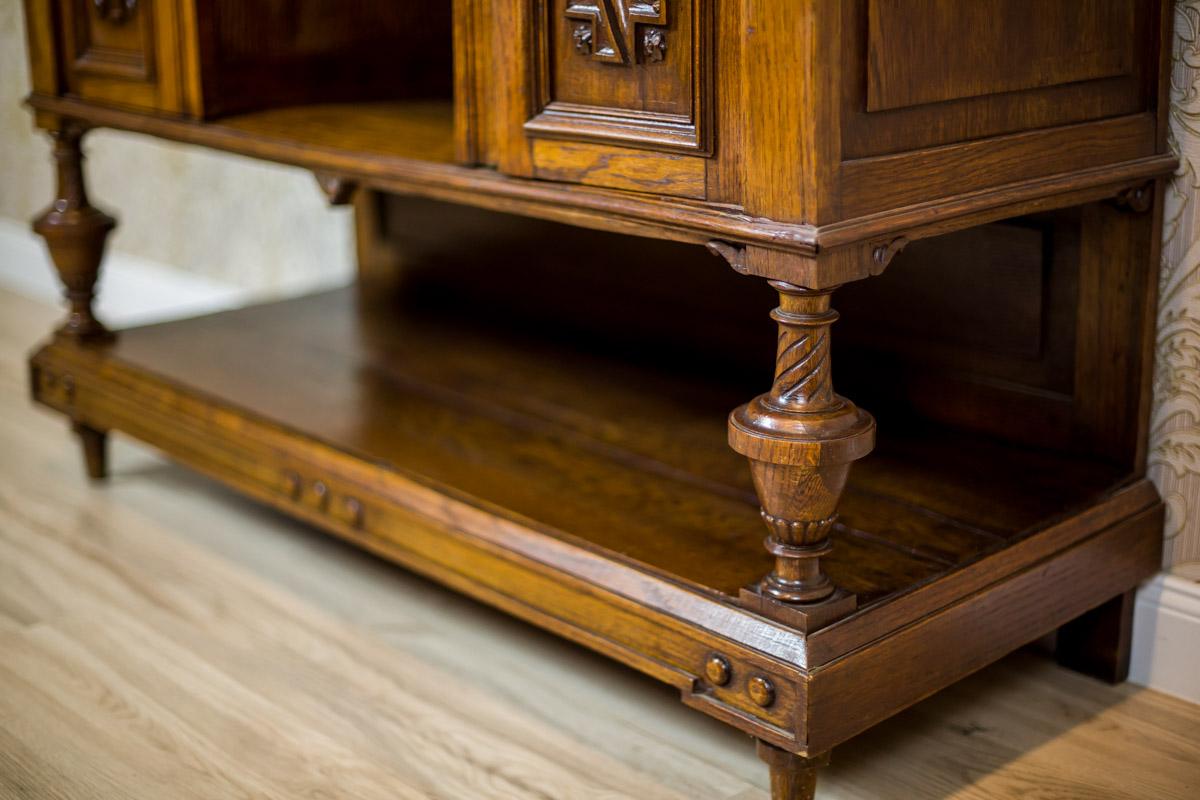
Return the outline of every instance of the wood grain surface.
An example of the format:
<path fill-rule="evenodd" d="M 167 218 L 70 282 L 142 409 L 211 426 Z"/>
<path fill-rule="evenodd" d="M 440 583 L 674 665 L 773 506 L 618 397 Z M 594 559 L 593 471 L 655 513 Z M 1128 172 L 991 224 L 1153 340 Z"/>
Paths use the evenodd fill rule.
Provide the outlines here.
<path fill-rule="evenodd" d="M 30 330 L 45 330 L 56 311 L 4 294 L 0 304 L 0 674 L 0 798 L 298 797 L 303 796 L 506 798 L 766 798 L 766 777 L 748 739 L 681 706 L 673 690 L 367 556 L 118 440 L 113 453 L 113 479 L 104 489 L 89 488 L 78 467 L 76 449 L 62 421 L 29 407 L 24 359 Z M 1188 798 L 1200 788 L 1200 709 L 1137 687 L 1108 687 L 1056 667 L 1045 656 L 1016 654 L 839 748 L 818 792 L 818 798 L 1045 798 Z"/>

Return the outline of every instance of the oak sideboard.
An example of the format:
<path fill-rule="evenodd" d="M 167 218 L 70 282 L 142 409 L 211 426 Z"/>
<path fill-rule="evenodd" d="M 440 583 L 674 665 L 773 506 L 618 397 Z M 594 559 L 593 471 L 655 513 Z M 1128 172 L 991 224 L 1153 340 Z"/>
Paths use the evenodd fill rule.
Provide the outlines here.
<path fill-rule="evenodd" d="M 1176 167 L 1165 140 L 1171 4 L 1165 0 L 489 0 L 25 0 L 34 122 L 51 136 L 59 181 L 50 207 L 35 220 L 66 291 L 68 317 L 30 360 L 33 398 L 67 417 L 82 443 L 88 475 L 104 478 L 106 435 L 122 432 L 238 490 L 443 584 L 626 664 L 678 689 L 684 703 L 756 738 L 776 800 L 813 798 L 817 771 L 836 745 L 1021 646 L 1056 632 L 1059 661 L 1112 682 L 1128 669 L 1133 589 L 1160 566 L 1163 503 L 1144 475 L 1164 181 Z M 87 199 L 81 143 L 92 128 L 120 129 L 309 169 L 331 203 L 355 205 L 360 275 L 350 288 L 146 327 L 111 332 L 91 311 L 106 238 L 117 222 Z"/>

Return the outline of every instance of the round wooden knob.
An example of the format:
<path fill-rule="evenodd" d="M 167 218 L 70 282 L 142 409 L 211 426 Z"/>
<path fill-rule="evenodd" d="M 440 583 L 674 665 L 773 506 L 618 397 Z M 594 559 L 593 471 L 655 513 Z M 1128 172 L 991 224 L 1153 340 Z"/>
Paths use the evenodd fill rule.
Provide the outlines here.
<path fill-rule="evenodd" d="M 772 683 L 768 678 L 761 676 L 754 676 L 749 681 L 747 687 L 748 693 L 753 702 L 762 707 L 768 707 L 775 701 L 775 691 Z"/>
<path fill-rule="evenodd" d="M 311 491 L 317 508 L 323 512 L 326 508 L 329 491 L 327 486 L 323 481 L 317 480 L 312 484 Z"/>
<path fill-rule="evenodd" d="M 708 659 L 705 665 L 705 675 L 710 683 L 717 686 L 722 686 L 727 684 L 731 677 L 731 668 L 727 659 L 720 655 L 712 654 Z"/>

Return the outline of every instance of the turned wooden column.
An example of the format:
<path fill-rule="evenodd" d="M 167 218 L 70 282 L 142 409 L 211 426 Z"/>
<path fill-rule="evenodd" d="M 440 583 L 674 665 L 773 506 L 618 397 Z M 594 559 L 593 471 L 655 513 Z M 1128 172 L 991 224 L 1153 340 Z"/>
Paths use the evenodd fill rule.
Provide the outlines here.
<path fill-rule="evenodd" d="M 829 754 L 811 758 L 795 755 L 760 740 L 756 743 L 758 755 L 769 767 L 770 771 L 771 800 L 814 800 L 818 773 L 820 768 L 829 765 Z"/>
<path fill-rule="evenodd" d="M 113 334 L 94 316 L 93 305 L 96 284 L 107 238 L 116 225 L 115 219 L 92 206 L 87 197 L 83 168 L 82 138 L 87 129 L 83 124 L 73 120 L 62 120 L 57 129 L 50 132 L 54 142 L 53 152 L 57 173 L 57 186 L 55 198 L 51 206 L 33 221 L 33 229 L 44 239 L 63 286 L 68 308 L 67 320 L 55 331 L 57 336 L 85 345 L 103 344 L 113 340 Z M 93 428 L 80 419 L 74 419 L 72 428 L 80 438 L 88 477 L 101 480 L 107 473 L 107 432 Z"/>
<path fill-rule="evenodd" d="M 33 229 L 44 238 L 62 283 L 69 309 L 67 319 L 57 331 L 58 335 L 82 342 L 110 341 L 112 334 L 96 319 L 92 308 L 96 283 L 107 237 L 116 225 L 115 219 L 89 204 L 85 186 L 81 140 L 87 129 L 83 124 L 72 120 L 63 120 L 58 129 L 50 132 L 54 142 L 53 154 L 57 170 L 57 188 L 55 200 L 49 208 L 33 221 Z"/>
<path fill-rule="evenodd" d="M 830 365 L 830 328 L 839 316 L 830 306 L 831 289 L 811 290 L 780 281 L 770 282 L 780 295 L 780 306 L 771 313 L 779 328 L 774 384 L 769 391 L 731 413 L 728 426 L 730 446 L 748 458 L 767 529 L 766 548 L 775 558 L 774 569 L 757 585 L 742 592 L 743 603 L 808 630 L 854 609 L 855 597 L 837 590 L 821 567 L 821 557 L 830 552 L 830 536 L 851 464 L 872 450 L 875 430 L 874 418 L 834 392 Z"/>

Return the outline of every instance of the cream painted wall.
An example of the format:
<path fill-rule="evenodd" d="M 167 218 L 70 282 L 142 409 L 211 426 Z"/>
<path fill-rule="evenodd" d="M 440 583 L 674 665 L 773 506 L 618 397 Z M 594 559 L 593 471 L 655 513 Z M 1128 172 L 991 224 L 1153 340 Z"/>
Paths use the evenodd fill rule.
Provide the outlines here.
<path fill-rule="evenodd" d="M 353 273 L 353 227 L 350 209 L 328 207 L 309 172 L 124 133 L 97 130 L 86 138 L 87 168 L 93 202 L 118 217 L 121 223 L 109 244 L 115 251 L 175 267 L 250 291 L 254 296 L 277 296 L 350 280 Z M 23 3 L 18 0 L 0 0 L 0 216 L 25 223 L 49 202 L 53 185 L 48 140 L 32 128 L 31 116 L 19 103 L 30 87 L 24 34 Z"/>

